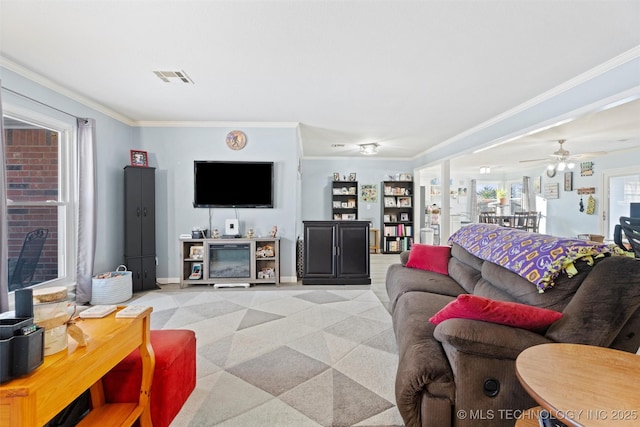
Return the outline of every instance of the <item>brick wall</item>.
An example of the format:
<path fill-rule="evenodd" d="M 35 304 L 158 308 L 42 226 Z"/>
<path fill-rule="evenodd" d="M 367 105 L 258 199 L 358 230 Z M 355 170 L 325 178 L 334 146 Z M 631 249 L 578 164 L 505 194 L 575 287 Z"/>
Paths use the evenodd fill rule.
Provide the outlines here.
<path fill-rule="evenodd" d="M 16 202 L 34 202 L 58 199 L 58 185 L 59 175 L 58 171 L 59 153 L 58 133 L 44 129 L 6 129 L 5 134 L 7 187 L 8 198 Z M 8 209 L 8 229 L 9 259 L 18 259 L 25 236 L 28 232 L 38 228 L 47 228 L 49 233 L 33 280 L 38 282 L 52 279 L 58 277 L 58 210 L 57 206 L 36 207 L 28 206 L 16 206 Z"/>

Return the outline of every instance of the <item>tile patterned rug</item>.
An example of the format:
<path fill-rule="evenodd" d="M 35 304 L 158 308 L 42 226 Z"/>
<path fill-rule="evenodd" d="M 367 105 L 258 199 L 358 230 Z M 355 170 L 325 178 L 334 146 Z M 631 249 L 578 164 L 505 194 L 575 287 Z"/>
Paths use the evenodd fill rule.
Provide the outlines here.
<path fill-rule="evenodd" d="M 262 290 L 209 289 L 197 292 L 165 291 L 145 294 L 129 304 L 153 306 L 152 329 L 191 329 L 197 333 L 197 387 L 170 426 L 279 426 L 402 426 L 403 422 L 395 406 L 394 383 L 397 364 L 397 350 L 389 313 L 371 290 Z"/>

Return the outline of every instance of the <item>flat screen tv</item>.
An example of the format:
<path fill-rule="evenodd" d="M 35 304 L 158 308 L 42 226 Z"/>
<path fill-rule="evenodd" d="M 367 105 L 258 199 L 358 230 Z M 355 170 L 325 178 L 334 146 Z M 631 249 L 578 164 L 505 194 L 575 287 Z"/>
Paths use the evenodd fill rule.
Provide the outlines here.
<path fill-rule="evenodd" d="M 274 176 L 274 162 L 233 161 L 213 161 L 195 160 L 194 165 L 194 207 L 203 208 L 273 208 L 274 192 L 273 180 Z"/>

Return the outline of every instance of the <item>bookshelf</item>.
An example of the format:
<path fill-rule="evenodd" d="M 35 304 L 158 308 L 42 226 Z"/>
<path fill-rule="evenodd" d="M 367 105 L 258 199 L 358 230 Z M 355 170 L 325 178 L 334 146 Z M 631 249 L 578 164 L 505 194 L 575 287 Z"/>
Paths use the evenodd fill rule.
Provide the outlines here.
<path fill-rule="evenodd" d="M 357 181 L 333 181 L 331 186 L 332 190 L 331 198 L 332 202 L 332 220 L 358 220 L 358 185 Z"/>
<path fill-rule="evenodd" d="M 381 248 L 382 252 L 387 254 L 394 253 L 398 253 L 409 249 L 413 243 L 414 223 L 413 218 L 413 209 L 414 197 L 413 181 L 382 181 L 383 199 L 381 204 L 382 214 L 382 225 Z"/>

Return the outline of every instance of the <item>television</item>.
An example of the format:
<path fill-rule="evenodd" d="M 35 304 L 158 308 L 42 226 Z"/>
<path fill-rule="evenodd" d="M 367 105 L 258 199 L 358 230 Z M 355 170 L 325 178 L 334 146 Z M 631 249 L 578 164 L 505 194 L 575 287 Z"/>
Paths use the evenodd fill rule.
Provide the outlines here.
<path fill-rule="evenodd" d="M 194 160 L 194 195 L 193 206 L 199 208 L 273 208 L 274 198 L 274 162 L 244 161 L 216 161 Z"/>

